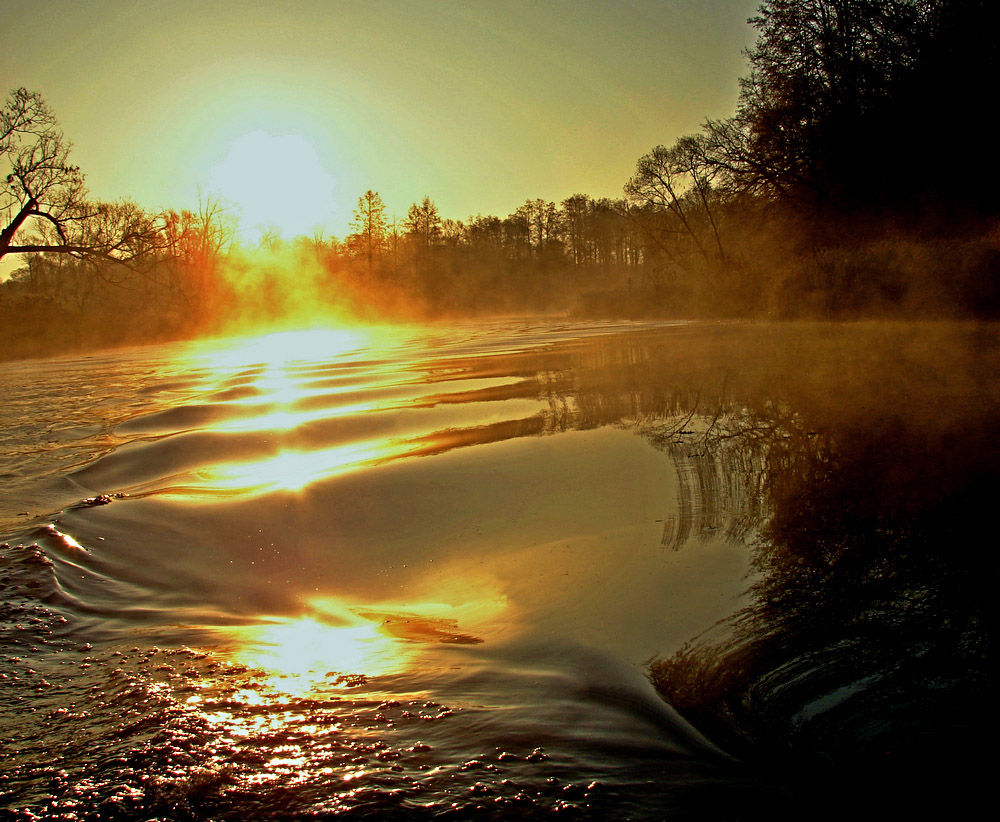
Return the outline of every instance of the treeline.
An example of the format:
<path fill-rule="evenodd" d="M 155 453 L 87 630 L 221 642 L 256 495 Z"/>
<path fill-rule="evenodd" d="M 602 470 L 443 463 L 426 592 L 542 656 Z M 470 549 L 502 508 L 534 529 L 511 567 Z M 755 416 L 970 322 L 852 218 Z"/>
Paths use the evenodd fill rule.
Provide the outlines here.
<path fill-rule="evenodd" d="M 633 297 L 634 306 L 614 309 L 634 313 L 645 311 L 657 250 L 626 202 L 575 195 L 558 204 L 531 199 L 506 217 L 476 215 L 464 221 L 443 218 L 429 196 L 411 206 L 404 220 L 390 218 L 378 193 L 369 191 L 359 198 L 350 233 L 344 238 L 318 236 L 287 239 L 266 231 L 252 249 L 240 243 L 237 223 L 218 201 L 207 199 L 194 209 L 142 216 L 142 241 L 120 258 L 107 248 L 39 249 L 0 288 L 0 310 L 8 357 L 48 351 L 58 336 L 80 348 L 238 330 L 242 326 L 343 315 L 372 320 L 536 313 L 609 310 L 600 306 L 609 290 Z M 104 210 L 142 213 L 132 204 L 113 204 Z"/>
<path fill-rule="evenodd" d="M 234 323 L 344 312 L 369 318 L 436 317 L 489 313 L 572 312 L 590 315 L 749 316 L 1000 316 L 1000 168 L 989 156 L 983 120 L 989 102 L 984 94 L 1000 80 L 1000 5 L 988 0 L 767 0 L 750 22 L 757 30 L 735 113 L 641 157 L 621 199 L 595 199 L 580 193 L 558 203 L 531 199 L 506 217 L 478 215 L 461 220 L 441 216 L 430 196 L 411 205 L 404 219 L 391 216 L 376 191 L 360 196 L 348 236 L 284 239 L 266 233 L 255 250 L 239 246 L 236 226 L 221 204 L 208 200 L 193 209 L 150 214 L 130 202 L 100 203 L 89 200 L 81 171 L 68 161 L 69 145 L 41 96 L 20 88 L 11 93 L 0 112 L 0 257 L 20 253 L 27 264 L 0 286 L 0 332 L 5 356 L 219 331 Z"/>
<path fill-rule="evenodd" d="M 342 243 L 331 239 L 321 253 L 325 270 L 338 272 L 370 301 L 390 310 L 393 305 L 420 316 L 435 317 L 464 314 L 568 311 L 609 287 L 626 289 L 642 280 L 655 249 L 634 218 L 625 200 L 595 199 L 579 193 L 558 204 L 540 199 L 529 200 L 506 217 L 476 215 L 463 221 L 442 217 L 430 196 L 410 206 L 404 220 L 390 218 L 378 193 L 369 190 L 359 199 L 351 232 Z"/>

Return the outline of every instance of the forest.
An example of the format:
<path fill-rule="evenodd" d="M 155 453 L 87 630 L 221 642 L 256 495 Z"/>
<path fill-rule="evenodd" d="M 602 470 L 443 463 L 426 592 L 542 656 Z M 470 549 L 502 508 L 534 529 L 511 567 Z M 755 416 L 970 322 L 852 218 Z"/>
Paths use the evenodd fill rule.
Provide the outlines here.
<path fill-rule="evenodd" d="M 0 258 L 16 254 L 24 264 L 0 285 L 0 359 L 234 331 L 247 324 L 342 317 L 368 321 L 430 319 L 497 314 L 571 314 L 584 317 L 793 318 L 931 317 L 994 319 L 1000 316 L 1000 168 L 990 159 L 983 119 L 998 79 L 997 5 L 987 0 L 765 0 L 749 23 L 756 29 L 735 112 L 641 156 L 619 199 L 593 198 L 581 192 L 558 203 L 532 198 L 507 216 L 442 217 L 430 195 L 411 205 L 403 219 L 390 214 L 376 190 L 360 195 L 348 235 L 286 238 L 264 231 L 254 249 L 240 243 L 237 223 L 223 203 L 208 196 L 190 207 L 153 213 L 130 201 L 98 202 L 89 197 L 83 172 L 70 162 L 70 144 L 42 95 L 20 87 L 10 92 L 0 111 Z"/>

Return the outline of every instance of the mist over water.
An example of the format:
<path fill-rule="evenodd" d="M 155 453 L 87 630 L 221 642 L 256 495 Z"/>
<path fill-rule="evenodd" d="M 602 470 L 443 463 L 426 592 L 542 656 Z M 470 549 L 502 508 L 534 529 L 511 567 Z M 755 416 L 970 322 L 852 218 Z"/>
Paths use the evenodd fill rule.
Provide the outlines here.
<path fill-rule="evenodd" d="M 991 326 L 948 324 L 795 325 L 579 323 L 519 321 L 282 333 L 249 339 L 155 346 L 87 357 L 0 365 L 4 388 L 0 515 L 4 676 L 0 681 L 0 799 L 8 817 L 29 819 L 464 818 L 786 818 L 825 789 L 768 763 L 822 762 L 844 775 L 855 762 L 882 769 L 881 750 L 929 757 L 927 738 L 957 744 L 991 688 L 986 580 L 996 567 L 945 512 L 975 518 L 996 482 L 997 334 Z M 900 651 L 927 662 L 900 674 L 892 666 Z M 819 627 L 824 621 L 861 627 L 838 635 Z"/>

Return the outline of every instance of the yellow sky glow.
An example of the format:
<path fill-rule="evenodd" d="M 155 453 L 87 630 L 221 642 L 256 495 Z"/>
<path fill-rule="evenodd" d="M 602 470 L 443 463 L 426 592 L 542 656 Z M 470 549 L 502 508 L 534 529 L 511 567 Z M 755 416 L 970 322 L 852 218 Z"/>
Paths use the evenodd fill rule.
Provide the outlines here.
<path fill-rule="evenodd" d="M 8 0 L 0 5 L 0 82 L 5 92 L 20 85 L 44 94 L 74 145 L 73 159 L 85 171 L 93 196 L 110 200 L 129 198 L 150 209 L 193 207 L 199 195 L 215 191 L 239 208 L 244 237 L 267 225 L 287 234 L 311 234 L 317 226 L 343 238 L 359 196 L 370 188 L 380 193 L 390 215 L 403 219 L 410 204 L 430 195 L 444 216 L 462 220 L 477 213 L 507 216 L 529 197 L 560 201 L 575 193 L 617 197 L 641 154 L 732 111 L 744 65 L 741 51 L 754 37 L 746 22 L 758 0 L 546 0 L 476 0 L 450 4 L 431 0 L 293 0 L 283 3 L 177 1 L 161 4 L 105 0 L 48 0 L 42 12 L 34 0 Z"/>

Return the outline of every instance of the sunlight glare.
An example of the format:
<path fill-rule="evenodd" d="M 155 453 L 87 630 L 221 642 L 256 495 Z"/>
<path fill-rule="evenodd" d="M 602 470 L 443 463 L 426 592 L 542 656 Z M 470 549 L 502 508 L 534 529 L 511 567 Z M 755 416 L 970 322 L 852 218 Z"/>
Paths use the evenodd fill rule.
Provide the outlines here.
<path fill-rule="evenodd" d="M 413 665 L 416 656 L 429 646 L 441 644 L 456 645 L 477 644 L 483 640 L 468 633 L 468 627 L 494 620 L 509 607 L 508 600 L 487 585 L 484 591 L 472 580 L 465 580 L 466 584 L 454 589 L 455 603 L 449 604 L 436 598 L 423 602 L 378 602 L 362 607 L 337 597 L 317 597 L 309 600 L 307 614 L 298 618 L 274 618 L 263 624 L 235 629 L 239 647 L 235 654 L 240 663 L 269 673 L 269 687 L 280 691 L 299 693 L 327 689 L 359 677 L 371 677 L 400 673 Z"/>
<path fill-rule="evenodd" d="M 291 134 L 276 136 L 263 131 L 254 131 L 235 139 L 228 147 L 226 156 L 210 168 L 210 192 L 235 205 L 240 217 L 241 231 L 246 241 L 254 240 L 262 230 L 275 229 L 287 237 L 309 235 L 317 231 L 324 221 L 329 221 L 336 209 L 336 179 L 325 167 L 312 145 L 299 135 Z"/>
<path fill-rule="evenodd" d="M 257 629 L 250 644 L 240 653 L 242 661 L 282 676 L 301 677 L 312 675 L 323 678 L 327 673 L 377 675 L 399 667 L 398 655 L 394 646 L 399 644 L 378 631 L 377 625 L 369 621 L 361 621 L 357 624 L 341 625 L 330 624 L 308 617 L 269 624 Z"/>
<path fill-rule="evenodd" d="M 379 440 L 372 442 L 353 443 L 319 450 L 307 451 L 285 450 L 273 457 L 251 462 L 232 463 L 197 472 L 208 483 L 210 490 L 234 493 L 260 494 L 282 491 L 300 491 L 315 482 L 334 477 L 351 470 L 399 456 L 408 448 L 412 449 L 416 446 Z"/>
<path fill-rule="evenodd" d="M 199 344 L 193 353 L 195 357 L 202 357 L 210 362 L 212 367 L 223 371 L 255 365 L 268 365 L 273 369 L 290 365 L 297 362 L 331 361 L 369 344 L 373 335 L 371 330 L 358 327 L 342 328 L 317 328 L 287 331 L 278 331 L 224 340 L 214 340 Z"/>
<path fill-rule="evenodd" d="M 219 422 L 213 425 L 213 430 L 232 432 L 242 432 L 263 431 L 267 432 L 288 431 L 311 422 L 366 413 L 377 409 L 381 406 L 374 402 L 348 404 L 335 407 L 296 411 L 288 410 L 278 410 L 250 417 L 236 418 Z M 309 394 L 298 394 L 300 398 Z"/>
<path fill-rule="evenodd" d="M 223 432 L 263 431 L 276 436 L 309 422 L 365 413 L 383 407 L 379 401 L 346 403 L 325 402 L 319 407 L 302 407 L 302 402 L 318 395 L 328 397 L 357 388 L 356 380 L 343 389 L 328 384 L 343 366 L 350 375 L 357 372 L 350 358 L 362 352 L 366 359 L 365 374 L 369 380 L 380 368 L 370 363 L 374 342 L 380 338 L 381 331 L 368 328 L 319 329 L 275 332 L 244 338 L 207 341 L 192 348 L 185 359 L 187 368 L 208 368 L 214 388 L 205 389 L 205 393 L 229 392 L 235 380 L 246 393 L 219 402 L 234 412 L 204 427 L 208 430 Z M 409 441 L 380 439 L 342 443 L 319 449 L 302 448 L 299 441 L 282 446 L 281 436 L 277 436 L 268 453 L 256 459 L 214 463 L 192 473 L 193 485 L 178 486 L 164 492 L 197 498 L 201 489 L 210 497 L 302 490 L 314 482 L 410 453 L 418 445 Z"/>

